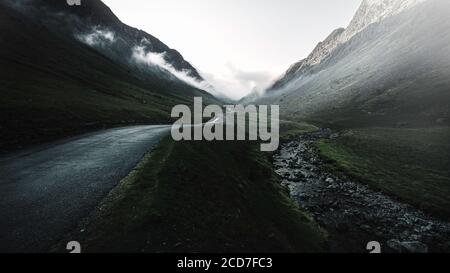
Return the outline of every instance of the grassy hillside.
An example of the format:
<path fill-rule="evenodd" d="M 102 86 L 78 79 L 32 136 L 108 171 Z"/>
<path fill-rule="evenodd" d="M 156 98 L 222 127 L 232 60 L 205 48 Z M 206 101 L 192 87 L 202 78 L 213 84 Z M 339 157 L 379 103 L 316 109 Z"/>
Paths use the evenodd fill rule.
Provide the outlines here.
<path fill-rule="evenodd" d="M 450 219 L 450 156 L 450 127 L 440 128 L 417 128 L 413 129 L 399 128 L 373 128 L 353 130 L 349 130 L 338 139 L 318 142 L 318 147 L 323 155 L 335 161 L 337 170 L 342 170 L 375 188 L 387 193 L 443 218 Z"/>
<path fill-rule="evenodd" d="M 450 58 L 450 35 L 446 30 L 450 28 L 450 2 L 445 0 L 429 0 L 414 7 L 370 25 L 346 42 L 339 45 L 329 53 L 319 45 L 312 56 L 322 53 L 328 55 L 319 63 L 311 66 L 298 63 L 280 81 L 287 84 L 281 90 L 270 92 L 256 101 L 261 104 L 279 104 L 281 117 L 288 119 L 304 120 L 329 126 L 345 128 L 378 127 L 394 127 L 398 126 L 423 127 L 450 126 Z M 331 35 L 331 41 L 339 40 L 335 35 Z M 364 17 L 357 21 L 364 21 Z M 305 62 L 312 61 L 308 58 Z M 361 15 L 358 11 L 357 16 Z"/>
<path fill-rule="evenodd" d="M 214 98 L 204 92 L 183 84 L 159 80 L 148 77 L 138 77 L 128 68 L 109 59 L 87 46 L 77 41 L 70 35 L 58 34 L 14 11 L 0 5 L 0 64 L 2 68 L 0 76 L 0 131 L 0 152 L 2 152 L 88 130 L 125 124 L 144 123 L 164 123 L 169 121 L 171 106 L 182 103 L 190 104 L 193 96 L 203 96 L 206 102 L 217 102 Z"/>
<path fill-rule="evenodd" d="M 289 198 L 285 189 L 281 187 L 267 155 L 259 152 L 258 145 L 246 142 L 175 142 L 167 138 L 160 146 L 142 162 L 138 168 L 113 191 L 88 222 L 83 225 L 84 232 L 69 236 L 80 241 L 87 252 L 235 252 L 308 252 L 321 250 L 324 241 L 323 235 L 316 226 Z"/>

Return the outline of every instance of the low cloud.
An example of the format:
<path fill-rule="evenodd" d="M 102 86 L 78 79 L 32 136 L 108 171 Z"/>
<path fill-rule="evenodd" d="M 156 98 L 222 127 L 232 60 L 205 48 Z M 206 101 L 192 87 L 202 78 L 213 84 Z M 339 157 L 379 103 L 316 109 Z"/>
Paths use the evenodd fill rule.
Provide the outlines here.
<path fill-rule="evenodd" d="M 156 66 L 168 72 L 177 78 L 194 87 L 199 89 L 204 90 L 214 95 L 218 95 L 214 88 L 210 84 L 205 81 L 199 81 L 198 79 L 194 78 L 189 75 L 189 70 L 178 70 L 165 60 L 165 56 L 166 52 L 161 53 L 149 52 L 145 51 L 145 46 L 136 46 L 133 50 L 133 59 L 138 63 L 144 64 L 152 66 Z"/>
<path fill-rule="evenodd" d="M 274 80 L 276 76 L 272 73 L 267 71 L 245 71 L 237 68 L 232 64 L 227 64 L 225 72 L 214 74 L 203 73 L 202 76 L 216 88 L 222 94 L 230 98 L 237 100 L 251 93 L 256 93 L 261 96 L 265 90 Z"/>
<path fill-rule="evenodd" d="M 100 27 L 94 27 L 91 32 L 85 34 L 81 34 L 77 35 L 77 38 L 81 41 L 91 46 L 102 46 L 114 43 L 116 39 L 115 34 L 115 33 L 106 29 L 98 28 Z"/>

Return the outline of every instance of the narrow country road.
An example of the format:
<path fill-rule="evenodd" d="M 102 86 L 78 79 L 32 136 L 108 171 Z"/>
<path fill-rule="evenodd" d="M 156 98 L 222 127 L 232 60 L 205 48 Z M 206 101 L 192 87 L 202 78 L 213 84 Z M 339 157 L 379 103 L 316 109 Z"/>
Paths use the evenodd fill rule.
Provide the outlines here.
<path fill-rule="evenodd" d="M 107 194 L 113 188 L 134 168 L 146 153 L 157 145 L 162 137 L 170 133 L 170 126 L 135 126 L 123 128 L 111 129 L 85 135 L 0 158 L 0 252 L 44 252 L 66 233 L 72 230 L 82 218 L 86 217 Z"/>

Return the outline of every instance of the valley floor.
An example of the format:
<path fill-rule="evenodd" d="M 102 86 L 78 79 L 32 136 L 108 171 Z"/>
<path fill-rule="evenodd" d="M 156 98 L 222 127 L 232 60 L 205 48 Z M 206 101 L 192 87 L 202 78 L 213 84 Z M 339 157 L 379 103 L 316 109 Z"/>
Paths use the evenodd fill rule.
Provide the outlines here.
<path fill-rule="evenodd" d="M 433 181 L 427 180 L 428 172 L 422 168 L 423 172 L 407 179 L 398 179 L 404 170 L 401 166 L 408 161 L 413 161 L 418 154 L 423 140 L 424 129 L 421 134 L 408 130 L 410 142 L 402 141 L 400 147 L 396 146 L 405 134 L 404 129 L 379 129 L 370 130 L 377 133 L 378 141 L 385 140 L 389 142 L 381 146 L 375 140 L 367 141 L 364 147 L 358 139 L 346 140 L 348 132 L 341 135 L 323 129 L 313 133 L 303 134 L 284 144 L 274 159 L 274 163 L 283 180 L 283 184 L 289 187 L 293 198 L 313 215 L 316 220 L 330 235 L 330 252 L 366 252 L 366 244 L 371 241 L 378 241 L 383 244 L 384 251 L 392 252 L 414 252 L 431 251 L 435 252 L 450 251 L 450 223 L 432 218 L 416 208 L 435 208 L 443 205 L 439 200 L 448 200 L 438 198 L 450 188 L 450 183 L 441 183 L 438 191 L 433 189 L 432 182 L 439 183 L 439 178 Z M 420 160 L 415 163 L 421 166 L 427 165 L 438 173 L 440 164 L 436 163 L 436 158 L 446 154 L 442 146 L 440 152 L 427 150 L 422 153 L 428 161 L 424 163 Z M 427 129 L 428 148 L 434 145 L 445 145 L 437 134 L 446 133 L 446 129 Z M 397 156 L 387 157 L 382 161 L 377 161 L 384 155 L 393 151 L 395 147 Z M 405 149 L 405 145 L 414 143 L 416 153 Z M 434 210 L 426 210 L 436 215 L 446 215 L 445 207 L 438 213 Z M 414 197 L 408 205 L 396 200 L 408 200 L 409 195 Z M 409 181 L 408 191 L 399 191 L 402 187 Z M 369 148 L 376 149 L 377 153 L 368 155 Z M 366 139 L 370 136 L 368 129 L 364 129 Z M 381 138 L 382 133 L 390 135 L 390 138 Z M 352 136 L 358 136 L 362 133 L 353 131 Z M 357 166 L 360 173 L 351 172 Z M 357 160 L 349 156 L 350 150 L 354 157 L 358 156 Z M 376 177 L 376 181 L 367 180 Z M 404 192 L 413 194 L 404 196 Z M 417 204 L 426 204 L 429 206 L 421 206 Z M 378 176 L 372 172 L 377 170 Z M 408 165 L 404 168 L 413 168 Z"/>
<path fill-rule="evenodd" d="M 328 166 L 337 172 L 342 171 L 375 189 L 380 190 L 396 198 L 404 201 L 442 219 L 450 220 L 450 127 L 438 127 L 436 128 L 375 128 L 355 129 L 343 131 L 336 139 L 322 139 L 316 144 L 322 156 L 332 161 Z"/>
<path fill-rule="evenodd" d="M 445 164 L 447 130 L 443 128 L 414 131 L 420 129 L 370 129 L 346 131 L 339 133 L 302 123 L 281 122 L 283 143 L 271 162 L 270 155 L 259 152 L 257 143 L 247 142 L 175 142 L 167 138 L 137 166 L 135 170 L 114 189 L 90 217 L 84 220 L 75 231 L 52 250 L 65 251 L 65 241 L 76 240 L 81 243 L 85 252 L 226 252 L 368 252 L 365 247 L 369 241 L 381 242 L 383 252 L 450 252 L 450 226 L 444 204 L 448 200 L 444 195 L 449 189 L 450 183 L 446 183 Z"/>
<path fill-rule="evenodd" d="M 147 156 L 135 170 L 115 189 L 109 195 L 90 218 L 85 220 L 75 232 L 53 250 L 58 251 L 65 251 L 65 241 L 78 239 L 85 252 L 148 252 L 152 253 L 169 252 L 210 252 L 214 253 L 231 252 L 319 252 L 324 250 L 325 235 L 315 222 L 290 199 L 287 191 L 273 170 L 269 155 L 260 152 L 258 143 L 244 142 L 175 142 L 168 138 L 154 151 Z"/>

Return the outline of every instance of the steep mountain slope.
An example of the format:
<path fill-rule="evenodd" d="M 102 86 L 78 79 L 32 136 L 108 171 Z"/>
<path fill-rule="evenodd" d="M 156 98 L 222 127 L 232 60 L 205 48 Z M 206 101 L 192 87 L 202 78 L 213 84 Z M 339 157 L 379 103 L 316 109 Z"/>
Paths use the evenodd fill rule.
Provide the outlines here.
<path fill-rule="evenodd" d="M 0 2 L 0 67 L 2 67 L 0 78 L 0 128 L 2 132 L 0 139 L 0 151 L 12 150 L 22 146 L 57 138 L 91 129 L 122 124 L 169 122 L 171 106 L 182 103 L 190 104 L 193 96 L 203 96 L 206 102 L 218 102 L 210 94 L 189 85 L 173 76 L 168 72 L 149 65 L 140 65 L 134 62 L 127 62 L 129 52 L 105 45 L 101 47 L 93 47 L 77 39 L 75 27 L 67 31 L 71 21 L 80 21 L 77 27 L 83 27 L 90 20 L 74 15 L 66 15 L 59 16 L 55 13 L 35 12 L 41 8 L 38 0 L 34 1 L 17 1 L 13 7 L 6 2 Z M 101 9 L 106 15 L 94 17 L 103 22 L 118 22 L 108 9 Z M 174 53 L 172 66 L 189 67 L 188 63 Z M 163 44 L 153 40 L 154 46 L 167 50 Z M 102 3 L 99 1 L 87 1 L 83 3 Z M 117 58 L 107 51 L 117 52 Z M 32 8 L 26 8 L 25 4 L 30 4 Z M 57 1 L 44 1 L 49 3 Z"/>
<path fill-rule="evenodd" d="M 280 89 L 287 83 L 308 70 L 312 66 L 319 64 L 338 46 L 348 41 L 357 34 L 373 23 L 379 22 L 388 17 L 395 15 L 426 0 L 364 0 L 354 17 L 347 28 L 340 28 L 332 32 L 324 41 L 319 43 L 313 51 L 307 58 L 300 61 L 291 66 L 288 70 L 285 75 L 273 84 L 274 85 L 268 91 Z"/>
<path fill-rule="evenodd" d="M 160 55 L 164 63 L 152 63 L 151 67 L 145 67 L 144 72 L 149 75 L 149 70 L 153 70 L 153 75 L 160 77 L 171 77 L 178 73 L 185 74 L 183 79 L 191 78 L 191 84 L 196 84 L 200 85 L 204 81 L 197 71 L 190 63 L 183 59 L 182 55 L 177 51 L 169 47 L 153 36 L 141 30 L 123 24 L 105 4 L 99 0 L 86 1 L 79 6 L 71 6 L 67 5 L 66 1 L 54 0 L 22 0 L 18 8 L 25 14 L 36 19 L 54 31 L 67 35 L 72 35 L 80 41 L 96 49 L 111 58 L 123 64 L 137 67 L 136 60 L 133 56 L 141 49 L 145 54 L 150 53 Z M 174 71 L 167 71 L 168 65 Z"/>
<path fill-rule="evenodd" d="M 319 63 L 335 49 L 339 42 L 339 39 L 345 30 L 341 28 L 332 32 L 324 41 L 319 43 L 313 51 L 307 58 L 300 61 L 291 66 L 282 78 L 281 78 L 274 83 L 273 86 L 268 89 L 269 92 L 275 90 L 277 90 L 283 87 L 288 83 L 293 80 L 299 75 L 307 72 L 310 67 L 314 65 Z"/>
<path fill-rule="evenodd" d="M 348 29 L 336 31 L 325 41 L 305 60 L 293 66 L 283 78 L 264 97 L 259 99 L 259 103 L 280 103 L 282 115 L 302 119 L 306 119 L 340 125 L 363 126 L 380 125 L 394 126 L 403 125 L 417 125 L 426 126 L 449 124 L 450 110 L 450 32 L 450 2 L 443 0 L 431 0 L 421 1 L 405 0 L 401 1 L 372 0 L 364 1 Z"/>

